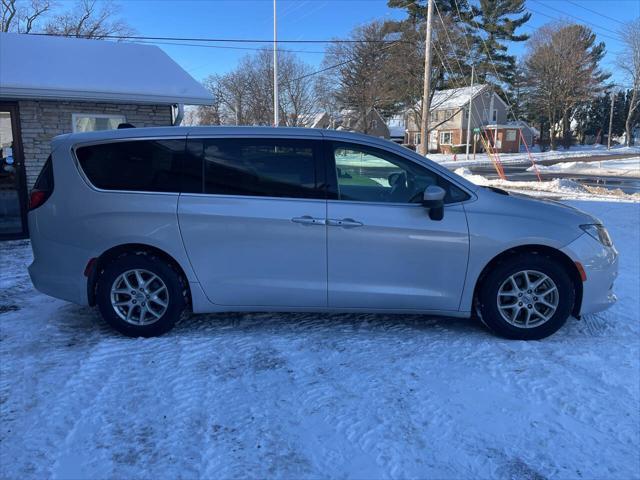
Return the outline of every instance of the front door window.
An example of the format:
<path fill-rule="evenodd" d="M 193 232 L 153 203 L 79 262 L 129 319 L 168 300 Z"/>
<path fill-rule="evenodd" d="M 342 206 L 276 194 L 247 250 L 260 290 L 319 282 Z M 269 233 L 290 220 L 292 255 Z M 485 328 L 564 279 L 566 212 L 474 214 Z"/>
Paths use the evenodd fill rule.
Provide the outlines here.
<path fill-rule="evenodd" d="M 336 169 L 337 189 L 337 196 L 338 200 L 373 202 L 398 203 L 420 203 L 425 189 L 430 185 L 438 185 L 446 190 L 445 203 L 452 203 L 464 200 L 467 196 L 464 192 L 439 175 L 417 163 L 395 154 L 378 149 L 349 144 L 335 143 L 333 149 Z"/>

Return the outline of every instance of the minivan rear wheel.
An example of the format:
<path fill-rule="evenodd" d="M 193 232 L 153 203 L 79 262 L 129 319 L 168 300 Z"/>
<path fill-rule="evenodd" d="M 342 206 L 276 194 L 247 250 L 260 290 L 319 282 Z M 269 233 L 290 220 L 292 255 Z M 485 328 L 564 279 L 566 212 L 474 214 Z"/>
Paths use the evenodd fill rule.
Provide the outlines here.
<path fill-rule="evenodd" d="M 179 273 L 163 260 L 145 252 L 134 252 L 121 255 L 106 265 L 97 281 L 96 302 L 104 320 L 122 334 L 134 337 L 148 337 L 160 335 L 170 330 L 180 317 L 186 306 L 184 282 Z"/>
<path fill-rule="evenodd" d="M 477 300 L 482 321 L 491 329 L 503 337 L 514 339 L 529 340 L 540 339 L 550 336 L 564 325 L 571 313 L 574 302 L 575 294 L 571 277 L 563 266 L 549 257 L 539 254 L 528 253 L 517 255 L 499 263 L 485 276 L 480 287 Z"/>

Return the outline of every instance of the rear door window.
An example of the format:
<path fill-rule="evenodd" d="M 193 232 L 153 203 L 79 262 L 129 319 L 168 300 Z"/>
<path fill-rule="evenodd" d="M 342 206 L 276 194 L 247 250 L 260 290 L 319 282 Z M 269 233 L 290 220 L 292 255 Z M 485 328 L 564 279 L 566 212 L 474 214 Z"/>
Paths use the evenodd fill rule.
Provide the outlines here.
<path fill-rule="evenodd" d="M 203 179 L 202 186 L 202 193 L 211 194 L 294 198 L 325 198 L 324 188 L 319 178 L 321 170 L 320 142 L 311 140 L 289 139 L 196 139 L 188 140 L 188 157 L 186 170 L 188 179 L 187 184 L 188 191 L 197 191 L 197 182 L 192 181 L 198 170 L 198 162 L 201 162 Z"/>
<path fill-rule="evenodd" d="M 186 139 L 169 139 L 165 140 L 143 140 L 116 142 L 80 147 L 75 151 L 81 167 L 88 179 L 95 187 L 106 190 L 138 191 L 155 192 L 180 192 L 182 179 L 182 164 L 186 143 Z"/>

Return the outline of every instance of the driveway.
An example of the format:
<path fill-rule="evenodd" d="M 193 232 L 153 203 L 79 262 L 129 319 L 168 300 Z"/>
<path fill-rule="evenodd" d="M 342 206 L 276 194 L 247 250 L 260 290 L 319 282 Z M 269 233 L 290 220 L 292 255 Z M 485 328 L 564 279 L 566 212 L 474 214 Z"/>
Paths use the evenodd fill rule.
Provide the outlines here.
<path fill-rule="evenodd" d="M 296 314 L 225 314 L 190 316 L 164 337 L 152 339 L 125 339 L 104 326 L 95 310 L 49 298 L 33 290 L 26 271 L 31 256 L 28 241 L 0 243 L 0 478 L 329 478 L 507 478 L 511 479 L 576 478 L 640 479 L 640 251 L 639 203 L 574 202 L 605 220 L 621 253 L 621 273 L 615 288 L 621 300 L 607 312 L 569 321 L 565 328 L 549 339 L 535 343 L 497 339 L 472 321 L 416 316 Z"/>

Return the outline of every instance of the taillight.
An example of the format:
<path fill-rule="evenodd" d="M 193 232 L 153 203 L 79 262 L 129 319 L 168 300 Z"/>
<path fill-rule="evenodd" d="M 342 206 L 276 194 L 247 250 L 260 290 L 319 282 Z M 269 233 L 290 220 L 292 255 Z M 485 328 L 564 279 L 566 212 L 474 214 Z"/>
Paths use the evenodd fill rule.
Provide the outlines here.
<path fill-rule="evenodd" d="M 53 170 L 51 156 L 50 155 L 44 165 L 35 183 L 30 195 L 29 210 L 33 210 L 43 205 L 53 192 L 54 186 Z"/>
<path fill-rule="evenodd" d="M 49 197 L 52 192 L 47 192 L 35 189 L 31 191 L 29 205 L 29 210 L 33 210 L 44 204 Z"/>

